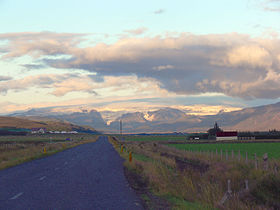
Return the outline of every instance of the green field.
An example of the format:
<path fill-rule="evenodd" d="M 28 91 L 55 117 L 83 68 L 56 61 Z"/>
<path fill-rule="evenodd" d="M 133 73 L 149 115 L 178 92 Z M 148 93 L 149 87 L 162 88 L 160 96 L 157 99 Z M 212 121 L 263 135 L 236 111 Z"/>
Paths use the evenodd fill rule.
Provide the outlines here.
<path fill-rule="evenodd" d="M 180 135 L 182 136 L 176 135 L 153 135 L 149 136 L 143 135 L 131 135 L 127 136 L 123 136 L 126 141 L 175 141 L 186 140 L 186 136 Z M 118 136 L 119 139 L 122 139 L 120 138 L 122 137 Z"/>
<path fill-rule="evenodd" d="M 227 149 L 229 152 L 229 156 L 231 156 L 232 149 L 237 156 L 239 149 L 242 156 L 245 157 L 246 152 L 248 153 L 248 157 L 249 159 L 253 159 L 254 157 L 254 153 L 256 153 L 258 157 L 262 157 L 264 153 L 268 153 L 268 157 L 271 158 L 280 159 L 280 143 L 226 143 L 220 144 L 222 143 L 219 143 L 215 144 L 171 144 L 167 145 L 170 146 L 174 147 L 178 149 L 186 150 L 199 151 L 212 151 L 216 152 L 217 148 L 219 155 L 221 150 L 222 150 L 224 154 Z"/>

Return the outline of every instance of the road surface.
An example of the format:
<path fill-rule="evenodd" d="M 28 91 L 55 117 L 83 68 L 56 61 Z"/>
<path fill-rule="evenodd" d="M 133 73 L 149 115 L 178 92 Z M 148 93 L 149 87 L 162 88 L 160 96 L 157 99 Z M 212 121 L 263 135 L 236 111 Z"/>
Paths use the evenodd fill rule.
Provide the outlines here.
<path fill-rule="evenodd" d="M 139 199 L 134 192 L 129 186 L 124 176 L 122 163 L 123 161 L 108 141 L 107 137 L 100 137 L 97 142 L 82 145 L 75 147 L 45 158 L 25 163 L 15 167 L 0 171 L 0 209 L 68 209 L 66 210 L 75 209 L 120 209 L 122 210 L 127 209 L 131 210 L 143 209 Z"/>

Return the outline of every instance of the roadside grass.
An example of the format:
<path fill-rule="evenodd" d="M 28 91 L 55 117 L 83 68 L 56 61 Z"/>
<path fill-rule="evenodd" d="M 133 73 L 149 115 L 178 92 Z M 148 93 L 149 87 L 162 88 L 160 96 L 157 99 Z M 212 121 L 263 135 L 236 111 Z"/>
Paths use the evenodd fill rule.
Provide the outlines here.
<path fill-rule="evenodd" d="M 216 209 L 214 208 L 200 204 L 201 203 L 190 202 L 183 199 L 178 198 L 173 196 L 166 196 L 165 198 L 169 201 L 175 205 L 173 209 L 178 210 L 185 209 L 187 208 L 189 210 L 209 210 Z"/>
<path fill-rule="evenodd" d="M 248 158 L 250 159 L 254 159 L 254 155 L 256 152 L 257 157 L 261 157 L 265 154 L 263 153 L 268 153 L 268 157 L 271 158 L 280 159 L 280 142 L 278 143 L 227 143 L 205 144 L 170 144 L 168 145 L 178 149 L 185 150 L 211 152 L 209 151 L 216 152 L 217 148 L 218 152 L 219 155 L 222 149 L 223 155 L 225 155 L 227 149 L 229 156 L 231 156 L 231 152 L 233 149 L 235 156 L 238 155 L 238 151 L 240 151 L 241 156 L 245 158 L 246 151 L 248 154 Z"/>
<path fill-rule="evenodd" d="M 280 194 L 279 190 L 280 176 L 279 170 L 280 166 L 279 160 L 275 160 L 274 164 L 278 169 L 278 173 L 270 169 L 266 172 L 261 168 L 255 169 L 253 164 L 246 164 L 235 160 L 229 161 L 220 160 L 220 157 L 211 157 L 207 154 L 191 153 L 155 142 L 121 142 L 116 139 L 110 138 L 110 140 L 116 149 L 125 160 L 124 166 L 128 172 L 129 182 L 136 191 L 140 192 L 141 196 L 146 204 L 147 209 L 160 209 L 154 207 L 153 194 L 161 199 L 165 200 L 165 207 L 161 209 L 274 209 L 280 208 Z M 231 189 L 233 192 L 231 199 L 227 200 L 224 205 L 219 203 L 227 190 L 227 180 L 231 180 Z M 244 191 L 244 181 L 249 180 L 249 191 Z M 132 152 L 132 162 L 128 162 L 128 152 Z M 126 146 L 126 151 L 120 152 L 120 144 Z"/>
<path fill-rule="evenodd" d="M 68 138 L 72 139 L 73 140 L 82 140 L 93 135 L 89 134 L 28 134 L 30 135 L 22 136 L 14 136 L 10 135 L 6 136 L 0 136 L 0 143 L 3 142 L 30 142 L 34 141 L 39 142 L 49 142 L 64 141 Z"/>
<path fill-rule="evenodd" d="M 133 154 L 133 158 L 137 160 L 146 162 L 148 161 L 152 161 L 154 160 L 144 155 L 135 153 Z"/>
<path fill-rule="evenodd" d="M 23 141 L 20 136 L 14 137 L 8 143 L 5 139 L 5 143 L 0 143 L 0 170 L 7 168 L 26 162 L 36 159 L 45 157 L 56 153 L 82 144 L 96 141 L 98 136 L 91 135 L 80 135 L 78 140 L 59 142 L 52 141 L 52 142 L 46 141 L 48 142 L 42 142 L 42 136 L 37 137 L 37 138 L 33 136 L 31 139 Z M 44 152 L 44 148 L 45 150 L 47 152 Z"/>

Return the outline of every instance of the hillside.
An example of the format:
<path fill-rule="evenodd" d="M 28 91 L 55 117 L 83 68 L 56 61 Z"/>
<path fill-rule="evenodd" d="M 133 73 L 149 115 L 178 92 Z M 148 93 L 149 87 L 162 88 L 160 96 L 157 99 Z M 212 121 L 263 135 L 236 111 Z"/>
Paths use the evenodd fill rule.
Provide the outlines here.
<path fill-rule="evenodd" d="M 79 131 L 89 131 L 96 132 L 96 130 L 88 126 L 81 126 L 75 125 L 71 123 L 58 120 L 45 118 L 35 117 L 31 118 L 32 120 L 26 118 L 28 117 L 0 117 L 0 128 L 10 127 L 19 128 L 25 128 L 27 129 L 44 127 L 45 128 L 49 131 L 53 130 L 62 131 L 70 131 L 74 130 Z"/>

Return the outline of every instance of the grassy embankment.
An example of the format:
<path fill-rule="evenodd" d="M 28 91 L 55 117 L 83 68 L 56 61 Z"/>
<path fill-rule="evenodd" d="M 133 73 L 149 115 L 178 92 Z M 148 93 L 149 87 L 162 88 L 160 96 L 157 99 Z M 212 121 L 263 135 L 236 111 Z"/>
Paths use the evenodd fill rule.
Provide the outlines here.
<path fill-rule="evenodd" d="M 75 134 L 67 135 L 60 134 L 56 135 L 40 135 L 34 136 L 36 135 L 26 136 L 0 136 L 0 170 L 10 167 L 32 160 L 40 158 L 51 155 L 69 148 L 71 148 L 82 144 L 96 141 L 98 136 L 94 135 L 82 134 Z M 66 138 L 70 138 L 72 141 L 66 141 Z M 46 152 L 44 152 L 44 147 L 45 149 Z"/>
<path fill-rule="evenodd" d="M 143 142 L 133 141 L 135 142 L 122 142 L 127 151 L 133 152 L 133 159 L 132 163 L 127 161 L 124 163 L 127 175 L 130 183 L 141 195 L 146 204 L 147 208 L 153 209 L 157 204 L 154 200 L 153 194 L 163 198 L 169 202 L 169 207 L 175 209 L 261 209 L 280 208 L 280 171 L 279 173 L 280 164 L 279 160 L 275 160 L 271 166 L 278 168 L 278 171 L 274 171 L 274 168 L 264 171 L 261 166 L 256 170 L 253 162 L 247 164 L 243 161 L 231 160 L 226 161 L 220 159 L 220 155 L 216 156 L 210 156 L 209 153 L 189 152 L 149 141 Z M 232 184 L 231 186 L 233 193 L 231 199 L 227 200 L 223 206 L 219 203 L 227 189 L 227 180 L 230 179 Z M 120 142 L 112 141 L 116 149 L 122 157 L 128 160 L 128 152 L 120 152 Z M 249 180 L 249 191 L 244 191 L 244 181 Z M 163 205 L 168 206 L 168 204 L 159 202 L 159 206 Z M 251 148 L 251 152 L 258 152 Z"/>

